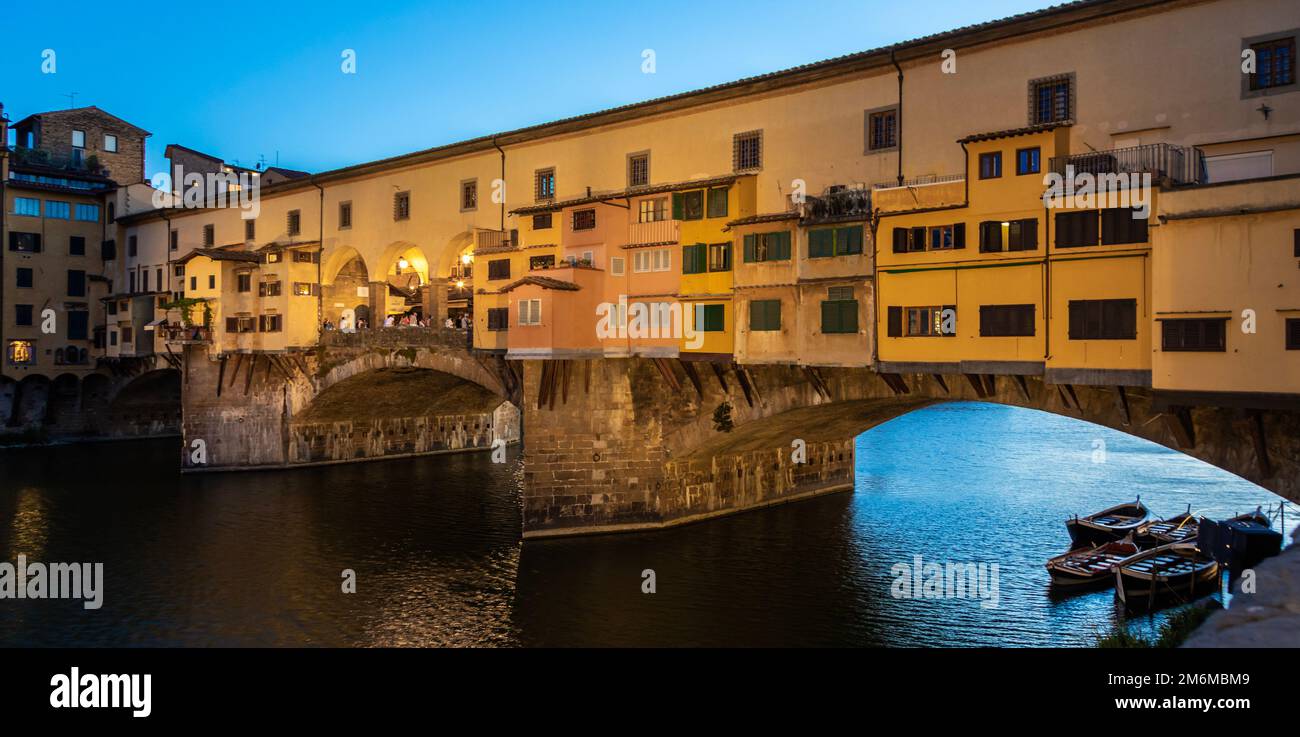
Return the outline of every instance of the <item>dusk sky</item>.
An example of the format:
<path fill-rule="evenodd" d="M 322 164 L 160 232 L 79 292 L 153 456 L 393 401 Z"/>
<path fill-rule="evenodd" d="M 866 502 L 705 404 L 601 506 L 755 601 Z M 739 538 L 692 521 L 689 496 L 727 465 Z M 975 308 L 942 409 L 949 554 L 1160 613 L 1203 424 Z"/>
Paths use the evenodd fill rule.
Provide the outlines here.
<path fill-rule="evenodd" d="M 592 1 L 461 3 L 390 1 L 372 3 L 317 1 L 237 4 L 156 4 L 117 13 L 103 4 L 73 3 L 60 6 L 59 17 L 88 19 L 86 23 L 51 22 L 47 5 L 20 2 L 6 9 L 7 42 L 0 46 L 0 100 L 13 121 L 35 112 L 67 108 L 75 91 L 75 106 L 94 105 L 149 130 L 148 172 L 161 170 L 165 145 L 176 142 L 251 167 L 263 156 L 267 165 L 321 171 L 765 73 L 1044 7 L 1044 0 L 945 0 L 929 3 L 823 0 L 814 3 L 665 1 L 643 4 Z M 356 74 L 341 72 L 343 50 L 356 50 Z M 43 50 L 55 51 L 56 73 L 42 73 Z M 656 73 L 642 73 L 642 52 L 655 51 Z"/>

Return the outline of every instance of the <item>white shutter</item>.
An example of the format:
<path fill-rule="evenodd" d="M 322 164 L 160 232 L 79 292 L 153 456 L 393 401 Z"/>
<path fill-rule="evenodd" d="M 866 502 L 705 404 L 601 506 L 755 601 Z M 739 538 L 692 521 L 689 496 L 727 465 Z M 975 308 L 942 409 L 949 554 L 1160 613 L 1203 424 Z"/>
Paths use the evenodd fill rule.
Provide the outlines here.
<path fill-rule="evenodd" d="M 614 276 L 620 276 L 624 275 L 625 265 L 625 259 L 621 257 L 612 257 L 610 263 L 610 273 Z"/>

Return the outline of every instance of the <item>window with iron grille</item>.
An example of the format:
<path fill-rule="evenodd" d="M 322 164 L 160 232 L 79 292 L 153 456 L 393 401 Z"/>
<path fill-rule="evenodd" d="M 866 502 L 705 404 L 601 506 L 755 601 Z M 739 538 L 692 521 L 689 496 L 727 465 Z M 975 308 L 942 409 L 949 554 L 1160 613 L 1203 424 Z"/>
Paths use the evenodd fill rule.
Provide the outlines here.
<path fill-rule="evenodd" d="M 898 147 L 898 112 L 896 108 L 874 111 L 868 111 L 866 124 L 867 130 L 867 151 L 872 152 L 892 149 Z"/>
<path fill-rule="evenodd" d="M 1250 75 L 1250 90 L 1260 90 L 1291 85 L 1296 82 L 1296 38 L 1292 36 L 1251 44 L 1250 48 L 1255 54 L 1255 72 Z"/>
<path fill-rule="evenodd" d="M 352 225 L 352 203 L 349 201 L 339 202 L 338 221 L 338 229 L 349 229 Z"/>
<path fill-rule="evenodd" d="M 510 259 L 489 260 L 488 267 L 488 280 L 498 280 L 510 278 Z"/>
<path fill-rule="evenodd" d="M 1068 74 L 1034 80 L 1029 83 L 1030 95 L 1030 124 L 1037 125 L 1072 120 L 1074 96 L 1073 74 Z"/>
<path fill-rule="evenodd" d="M 555 198 L 556 190 L 556 177 L 554 168 L 548 168 L 535 171 L 535 199 L 539 201 L 550 200 Z"/>
<path fill-rule="evenodd" d="M 645 186 L 649 184 L 649 152 L 642 152 L 628 155 L 628 187 L 634 187 Z"/>
<path fill-rule="evenodd" d="M 1035 304 L 1020 304 L 1018 305 L 981 305 L 980 310 L 980 335 L 984 337 L 1030 337 L 1035 335 Z"/>
<path fill-rule="evenodd" d="M 287 217 L 287 235 L 292 236 L 300 235 L 301 230 L 301 215 L 300 210 L 288 210 Z"/>
<path fill-rule="evenodd" d="M 215 241 L 215 226 L 211 224 L 203 225 L 203 245 L 206 247 L 210 247 L 214 245 Z"/>
<path fill-rule="evenodd" d="M 400 221 L 410 219 L 410 192 L 396 192 L 394 196 L 393 211 L 394 209 L 394 221 Z"/>
<path fill-rule="evenodd" d="M 504 331 L 508 330 L 508 321 L 509 309 L 504 307 L 502 308 L 489 308 L 487 311 L 487 329 L 490 331 Z"/>
<path fill-rule="evenodd" d="M 541 213 L 533 215 L 532 222 L 532 226 L 534 230 L 539 230 L 550 229 L 552 226 L 552 213 Z"/>
<path fill-rule="evenodd" d="M 1161 320 L 1162 334 L 1162 350 L 1168 352 L 1222 352 L 1226 350 L 1226 329 L 1227 319 L 1180 318 Z"/>
<path fill-rule="evenodd" d="M 245 241 L 253 241 L 256 237 L 256 232 L 255 219 L 247 219 L 244 221 L 245 237 Z"/>
<path fill-rule="evenodd" d="M 1073 300 L 1069 302 L 1068 335 L 1069 340 L 1135 340 L 1137 319 L 1135 299 L 1114 299 L 1112 300 Z"/>
<path fill-rule="evenodd" d="M 762 130 L 757 130 L 735 134 L 733 140 L 733 167 L 735 171 L 741 171 L 762 168 Z"/>
<path fill-rule="evenodd" d="M 590 230 L 596 228 L 596 211 L 592 209 L 573 210 L 572 217 L 572 224 L 573 230 L 577 231 Z"/>
<path fill-rule="evenodd" d="M 461 196 L 460 209 L 462 212 L 476 210 L 477 206 L 477 180 L 466 180 L 461 182 Z"/>

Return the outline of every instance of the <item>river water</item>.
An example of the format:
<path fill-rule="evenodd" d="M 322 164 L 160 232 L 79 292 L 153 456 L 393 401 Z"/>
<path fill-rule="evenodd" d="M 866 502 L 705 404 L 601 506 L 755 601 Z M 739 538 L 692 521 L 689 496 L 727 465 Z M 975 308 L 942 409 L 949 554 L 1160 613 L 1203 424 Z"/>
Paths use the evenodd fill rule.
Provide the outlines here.
<path fill-rule="evenodd" d="M 1051 595 L 1043 562 L 1069 545 L 1063 521 L 1140 495 L 1156 514 L 1167 517 L 1187 508 L 1222 517 L 1280 500 L 1261 488 L 1181 454 L 1090 424 L 1029 410 L 976 403 L 952 403 L 910 413 L 858 437 L 856 490 L 656 533 L 520 542 L 520 460 L 494 465 L 487 454 L 457 455 L 293 470 L 180 476 L 175 440 L 0 450 L 0 561 L 103 562 L 105 578 L 103 608 L 85 611 L 80 602 L 0 599 L 0 645 L 71 646 L 690 646 L 694 645 L 1005 646 L 1088 646 L 1119 618 L 1112 591 L 1062 597 Z M 982 598 L 902 598 L 912 580 L 893 566 L 914 563 L 925 562 L 998 564 L 996 608 L 988 586 Z M 1126 626 L 1150 634 L 1162 618 L 1130 617 Z M 344 569 L 355 571 L 357 593 L 341 592 Z M 643 571 L 653 570 L 655 593 L 643 593 Z M 1296 526 L 1292 506 L 1284 526 Z"/>

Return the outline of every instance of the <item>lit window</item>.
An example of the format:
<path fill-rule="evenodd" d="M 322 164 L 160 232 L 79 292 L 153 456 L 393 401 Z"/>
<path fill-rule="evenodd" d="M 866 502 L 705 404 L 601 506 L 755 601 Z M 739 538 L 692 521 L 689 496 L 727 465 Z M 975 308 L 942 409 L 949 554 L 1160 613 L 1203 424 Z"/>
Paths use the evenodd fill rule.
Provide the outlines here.
<path fill-rule="evenodd" d="M 8 344 L 7 356 L 10 364 L 25 365 L 35 363 L 35 350 L 33 341 L 27 340 L 11 340 Z"/>

